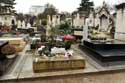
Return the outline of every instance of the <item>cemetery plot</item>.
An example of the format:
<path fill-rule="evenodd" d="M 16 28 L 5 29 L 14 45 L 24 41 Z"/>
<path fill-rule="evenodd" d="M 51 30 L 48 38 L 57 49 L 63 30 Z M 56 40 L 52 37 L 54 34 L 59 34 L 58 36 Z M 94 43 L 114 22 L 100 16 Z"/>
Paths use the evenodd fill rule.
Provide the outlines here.
<path fill-rule="evenodd" d="M 124 42 L 125 44 L 125 42 L 116 40 L 115 40 L 111 42 L 98 42 L 100 41 L 93 42 L 95 41 L 87 42 L 89 41 L 84 41 L 84 46 L 81 46 L 82 48 L 88 50 L 87 52 L 92 53 L 91 55 L 97 59 L 102 62 L 106 62 L 121 61 L 125 61 L 125 48 L 124 50 L 125 46 Z"/>

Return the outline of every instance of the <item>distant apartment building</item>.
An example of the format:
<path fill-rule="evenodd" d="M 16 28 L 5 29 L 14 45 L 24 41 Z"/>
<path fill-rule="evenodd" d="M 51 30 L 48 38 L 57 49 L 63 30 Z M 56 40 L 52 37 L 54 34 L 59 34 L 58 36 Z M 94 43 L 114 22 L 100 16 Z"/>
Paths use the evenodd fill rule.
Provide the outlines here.
<path fill-rule="evenodd" d="M 38 14 L 43 13 L 46 8 L 56 8 L 51 4 L 48 3 L 42 6 L 40 5 L 35 5 L 31 6 L 29 10 L 29 14 L 37 16 Z"/>
<path fill-rule="evenodd" d="M 37 16 L 39 14 L 44 12 L 45 8 L 45 6 L 41 6 L 35 5 L 37 6 L 33 5 L 35 6 L 31 6 L 29 12 L 32 16 L 33 15 Z"/>

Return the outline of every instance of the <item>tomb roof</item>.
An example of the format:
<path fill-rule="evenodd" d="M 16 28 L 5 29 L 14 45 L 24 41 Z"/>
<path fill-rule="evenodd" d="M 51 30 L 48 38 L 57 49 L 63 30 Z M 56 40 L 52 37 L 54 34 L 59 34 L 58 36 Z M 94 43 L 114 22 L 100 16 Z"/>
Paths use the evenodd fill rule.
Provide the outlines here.
<path fill-rule="evenodd" d="M 125 8 L 125 2 L 123 3 L 121 3 L 117 5 L 116 6 L 117 9 Z"/>

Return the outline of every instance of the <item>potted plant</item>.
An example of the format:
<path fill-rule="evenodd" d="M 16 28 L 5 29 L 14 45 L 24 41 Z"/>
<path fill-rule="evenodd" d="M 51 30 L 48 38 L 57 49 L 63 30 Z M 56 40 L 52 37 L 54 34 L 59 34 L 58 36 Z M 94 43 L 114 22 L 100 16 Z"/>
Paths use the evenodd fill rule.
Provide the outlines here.
<path fill-rule="evenodd" d="M 69 41 L 65 41 L 65 48 L 66 50 L 70 49 L 72 44 L 73 44 L 73 41 L 71 40 L 67 40 Z"/>
<path fill-rule="evenodd" d="M 40 40 L 36 39 L 34 40 L 32 40 L 31 43 L 31 47 L 29 48 L 34 49 L 38 48 Z"/>
<path fill-rule="evenodd" d="M 57 41 L 56 43 L 56 47 L 60 48 L 64 48 L 65 47 L 65 43 L 62 41 Z"/>
<path fill-rule="evenodd" d="M 9 45 L 4 45 L 6 46 L 2 47 L 1 51 L 3 55 L 4 54 L 7 58 L 13 58 L 17 55 L 15 55 L 16 51 L 15 47 L 11 45 L 7 44 Z"/>
<path fill-rule="evenodd" d="M 45 33 L 41 33 L 41 37 L 40 35 L 41 39 L 41 42 L 46 42 L 46 34 Z"/>

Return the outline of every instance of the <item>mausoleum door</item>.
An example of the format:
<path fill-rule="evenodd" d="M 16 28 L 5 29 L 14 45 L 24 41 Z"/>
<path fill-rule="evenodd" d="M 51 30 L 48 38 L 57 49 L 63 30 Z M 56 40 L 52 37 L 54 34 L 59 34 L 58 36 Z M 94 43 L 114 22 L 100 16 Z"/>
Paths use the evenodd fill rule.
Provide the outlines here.
<path fill-rule="evenodd" d="M 101 24 L 100 29 L 100 30 L 105 32 L 106 30 L 107 32 L 108 26 L 108 21 L 107 17 L 103 16 L 102 18 L 101 16 L 101 21 L 100 26 Z"/>

